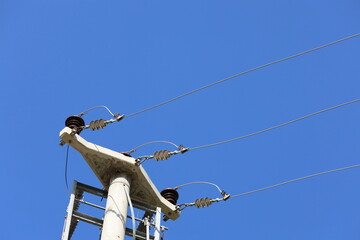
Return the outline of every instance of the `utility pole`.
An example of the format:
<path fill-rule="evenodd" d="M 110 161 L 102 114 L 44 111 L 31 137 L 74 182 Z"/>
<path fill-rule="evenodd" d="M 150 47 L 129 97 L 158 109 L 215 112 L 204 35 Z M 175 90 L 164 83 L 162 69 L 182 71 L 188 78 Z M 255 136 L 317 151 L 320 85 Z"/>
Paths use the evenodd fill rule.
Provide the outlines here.
<path fill-rule="evenodd" d="M 103 219 L 99 219 L 73 210 L 78 208 L 80 203 L 84 203 L 101 209 L 101 207 L 86 202 L 76 197 L 77 193 L 73 190 L 72 197 L 68 209 L 68 216 L 66 220 L 73 223 L 65 222 L 62 240 L 69 240 L 71 236 L 68 233 L 74 230 L 65 229 L 72 225 L 76 225 L 79 220 L 93 224 L 102 227 L 101 240 L 123 240 L 130 230 L 126 228 L 127 210 L 130 201 L 135 203 L 138 208 L 157 215 L 153 225 L 155 229 L 155 234 L 150 239 L 149 232 L 149 220 L 148 215 L 143 219 L 138 229 L 143 229 L 145 225 L 146 233 L 143 237 L 141 232 L 134 229 L 132 235 L 135 235 L 137 239 L 149 239 L 160 240 L 160 228 L 165 228 L 160 226 L 160 211 L 164 214 L 164 218 L 175 220 L 180 216 L 180 211 L 176 205 L 178 195 L 176 191 L 167 189 L 162 192 L 162 196 L 150 179 L 143 167 L 133 158 L 129 156 L 100 146 L 93 143 L 88 142 L 79 135 L 84 122 L 81 117 L 76 116 L 72 116 L 67 119 L 65 128 L 60 132 L 61 144 L 68 144 L 78 151 L 83 157 L 99 180 L 107 193 L 100 193 L 101 190 L 88 186 L 84 189 L 90 189 L 88 191 L 98 196 L 105 196 L 107 200 Z"/>
<path fill-rule="evenodd" d="M 115 174 L 110 180 L 110 184 L 108 194 L 108 199 L 106 205 L 103 227 L 101 238 L 101 240 L 112 240 L 116 239 L 123 240 L 125 235 L 125 231 L 127 215 L 127 211 L 128 203 L 126 195 L 126 192 L 129 192 L 130 188 L 130 184 L 129 179 L 126 174 Z"/>

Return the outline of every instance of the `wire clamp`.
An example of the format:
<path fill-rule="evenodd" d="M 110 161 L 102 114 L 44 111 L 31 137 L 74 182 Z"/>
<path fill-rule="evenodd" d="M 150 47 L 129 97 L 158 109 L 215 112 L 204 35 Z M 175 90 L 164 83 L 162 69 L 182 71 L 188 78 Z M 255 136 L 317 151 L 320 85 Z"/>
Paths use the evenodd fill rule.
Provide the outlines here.
<path fill-rule="evenodd" d="M 135 159 L 135 163 L 138 167 L 139 166 L 144 162 L 147 160 L 154 158 L 151 156 L 141 156 L 143 157 L 139 157 Z"/>
<path fill-rule="evenodd" d="M 118 113 L 114 113 L 114 115 L 112 116 L 114 116 L 116 121 L 119 121 L 125 118 L 125 115 L 121 115 Z"/>
<path fill-rule="evenodd" d="M 223 189 L 221 192 L 221 194 L 223 197 L 222 201 L 223 200 L 225 201 L 228 200 L 231 196 L 231 195 L 226 193 Z"/>
<path fill-rule="evenodd" d="M 186 148 L 182 145 L 180 145 L 179 144 L 178 149 L 180 152 L 181 153 L 183 154 L 184 153 L 190 150 L 190 148 Z"/>

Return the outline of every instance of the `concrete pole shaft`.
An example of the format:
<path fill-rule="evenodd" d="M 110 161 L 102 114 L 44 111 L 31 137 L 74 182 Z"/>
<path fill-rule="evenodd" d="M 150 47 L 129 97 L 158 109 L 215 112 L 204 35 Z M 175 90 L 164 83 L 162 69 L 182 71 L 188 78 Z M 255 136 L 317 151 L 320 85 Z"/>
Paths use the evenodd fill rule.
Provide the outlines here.
<path fill-rule="evenodd" d="M 125 190 L 130 192 L 130 181 L 125 174 L 116 174 L 111 178 L 110 183 L 107 200 L 105 213 L 102 232 L 101 240 L 124 240 L 125 236 L 126 223 L 127 215 L 128 202 Z"/>

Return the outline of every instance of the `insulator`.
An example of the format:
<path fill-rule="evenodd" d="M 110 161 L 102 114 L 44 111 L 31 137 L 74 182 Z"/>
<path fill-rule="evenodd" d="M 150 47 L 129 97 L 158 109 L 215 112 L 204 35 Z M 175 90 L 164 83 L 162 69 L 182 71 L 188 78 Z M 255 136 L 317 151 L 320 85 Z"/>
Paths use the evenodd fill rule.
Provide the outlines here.
<path fill-rule="evenodd" d="M 204 207 L 209 207 L 212 203 L 211 199 L 207 197 L 199 199 L 197 199 L 195 201 L 195 205 L 197 208 Z"/>
<path fill-rule="evenodd" d="M 72 129 L 76 128 L 77 135 L 78 133 L 79 135 L 82 130 L 82 127 L 85 126 L 85 122 L 81 117 L 74 115 L 69 117 L 68 117 L 65 122 L 65 126 L 66 126 Z"/>
<path fill-rule="evenodd" d="M 172 154 L 171 153 L 169 150 L 163 150 L 155 152 L 153 156 L 156 161 L 165 160 L 171 157 Z"/>
<path fill-rule="evenodd" d="M 90 129 L 94 130 L 92 131 L 104 128 L 108 123 L 107 121 L 103 119 L 101 119 L 97 120 L 91 121 L 89 125 Z"/>
<path fill-rule="evenodd" d="M 163 190 L 162 190 L 160 194 L 168 201 L 173 204 L 176 205 L 177 201 L 179 197 L 179 195 L 177 191 L 175 189 L 171 188 L 167 188 Z"/>

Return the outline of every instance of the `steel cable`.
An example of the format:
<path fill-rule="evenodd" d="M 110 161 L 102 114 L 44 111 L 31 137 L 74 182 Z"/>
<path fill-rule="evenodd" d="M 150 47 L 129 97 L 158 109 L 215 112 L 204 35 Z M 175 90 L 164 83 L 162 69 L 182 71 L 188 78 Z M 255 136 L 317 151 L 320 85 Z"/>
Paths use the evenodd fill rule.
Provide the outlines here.
<path fill-rule="evenodd" d="M 173 188 L 174 189 L 176 190 L 181 188 L 185 186 L 196 184 L 206 184 L 211 185 L 217 188 L 220 193 L 222 193 L 222 191 L 219 186 L 213 183 L 209 182 L 206 182 L 200 181 L 198 182 L 192 182 L 180 185 Z"/>
<path fill-rule="evenodd" d="M 274 188 L 291 183 L 314 177 L 331 173 L 350 169 L 358 167 L 360 167 L 360 164 L 345 167 L 331 170 L 309 175 L 291 180 L 287 181 L 277 184 L 251 191 L 235 195 L 229 195 L 229 197 L 221 199 L 220 198 L 212 199 L 211 199 L 207 197 L 199 199 L 192 203 L 186 203 L 178 205 L 178 206 L 183 208 L 180 209 L 183 210 L 188 207 L 192 206 L 196 206 L 197 208 L 210 206 L 212 203 L 216 202 L 225 201 L 230 198 L 240 197 L 243 196 L 262 191 Z"/>
<path fill-rule="evenodd" d="M 294 123 L 299 121 L 313 116 L 324 112 L 328 111 L 345 106 L 356 102 L 360 101 L 360 99 L 358 99 L 338 105 L 310 114 L 290 121 L 279 125 L 275 126 L 259 131 L 246 135 L 228 140 L 216 143 L 205 145 L 197 147 L 189 148 L 189 151 L 198 149 L 210 147 L 218 145 L 223 144 L 234 141 L 242 139 L 256 135 L 272 130 L 278 128 Z"/>
<path fill-rule="evenodd" d="M 67 174 L 68 170 L 68 166 L 69 152 L 69 145 L 68 143 L 66 151 L 66 155 L 65 166 L 64 173 L 66 188 L 70 196 L 70 193 L 68 185 L 68 178 Z"/>
<path fill-rule="evenodd" d="M 358 33 L 335 41 L 315 48 L 284 58 L 265 64 L 245 71 L 234 75 L 213 83 L 207 85 L 196 89 L 176 97 L 161 103 L 134 113 L 124 116 L 125 117 L 131 117 L 150 110 L 161 106 L 184 97 L 191 94 L 210 87 L 221 83 L 226 81 L 240 76 L 271 65 L 285 61 L 290 59 L 295 58 L 308 53 L 327 47 L 350 39 L 356 37 L 360 35 L 360 33 Z"/>
<path fill-rule="evenodd" d="M 106 106 L 98 106 L 91 108 L 85 111 L 80 113 L 80 114 L 77 115 L 80 116 L 80 117 L 88 113 L 88 112 L 98 108 L 104 108 L 113 116 L 114 116 L 114 112 L 113 114 L 110 109 Z"/>
<path fill-rule="evenodd" d="M 129 151 L 128 153 L 132 153 L 136 151 L 140 148 L 145 146 L 148 145 L 156 143 L 166 143 L 172 145 L 177 148 L 179 148 L 179 146 L 174 143 L 167 141 L 151 141 L 153 142 L 148 142 L 144 144 L 138 146 Z"/>
<path fill-rule="evenodd" d="M 357 165 L 356 165 L 340 168 L 323 172 L 306 176 L 298 178 L 284 182 L 259 189 L 247 192 L 241 194 L 235 195 L 230 196 L 230 198 L 233 198 L 242 196 L 258 192 L 273 188 L 287 184 L 298 181 L 313 177 L 319 176 L 322 175 L 339 171 L 341 171 L 353 168 L 360 167 L 360 164 L 359 164 Z"/>
<path fill-rule="evenodd" d="M 154 155 L 148 156 L 143 156 L 136 159 L 141 160 L 140 164 L 149 159 L 154 159 L 157 161 L 164 160 L 169 158 L 173 155 L 175 155 L 181 153 L 185 153 L 189 151 L 199 149 L 216 146 L 238 140 L 253 136 L 273 130 L 293 123 L 297 122 L 316 115 L 335 109 L 354 103 L 359 102 L 360 100 L 360 99 L 356 99 L 351 101 L 344 103 L 328 108 L 315 112 L 290 121 L 286 122 L 282 124 L 278 125 L 259 131 L 255 132 L 242 136 L 223 141 L 196 147 L 186 148 L 185 148 L 181 145 L 178 147 L 182 146 L 181 147 L 180 151 L 174 151 L 172 152 L 168 150 L 163 150 L 155 152 Z M 138 146 L 140 147 L 144 145 L 145 145 L 156 142 L 164 142 L 162 141 L 155 141 L 153 142 L 148 143 Z M 177 144 L 173 144 L 174 146 Z M 138 147 L 134 149 L 136 150 Z M 171 142 L 166 142 L 169 143 Z"/>
<path fill-rule="evenodd" d="M 129 193 L 126 188 L 125 186 L 124 188 L 125 194 L 130 208 L 132 220 L 132 233 L 133 237 L 132 235 L 133 240 L 136 240 L 136 228 L 135 217 L 134 210 L 131 198 Z"/>

